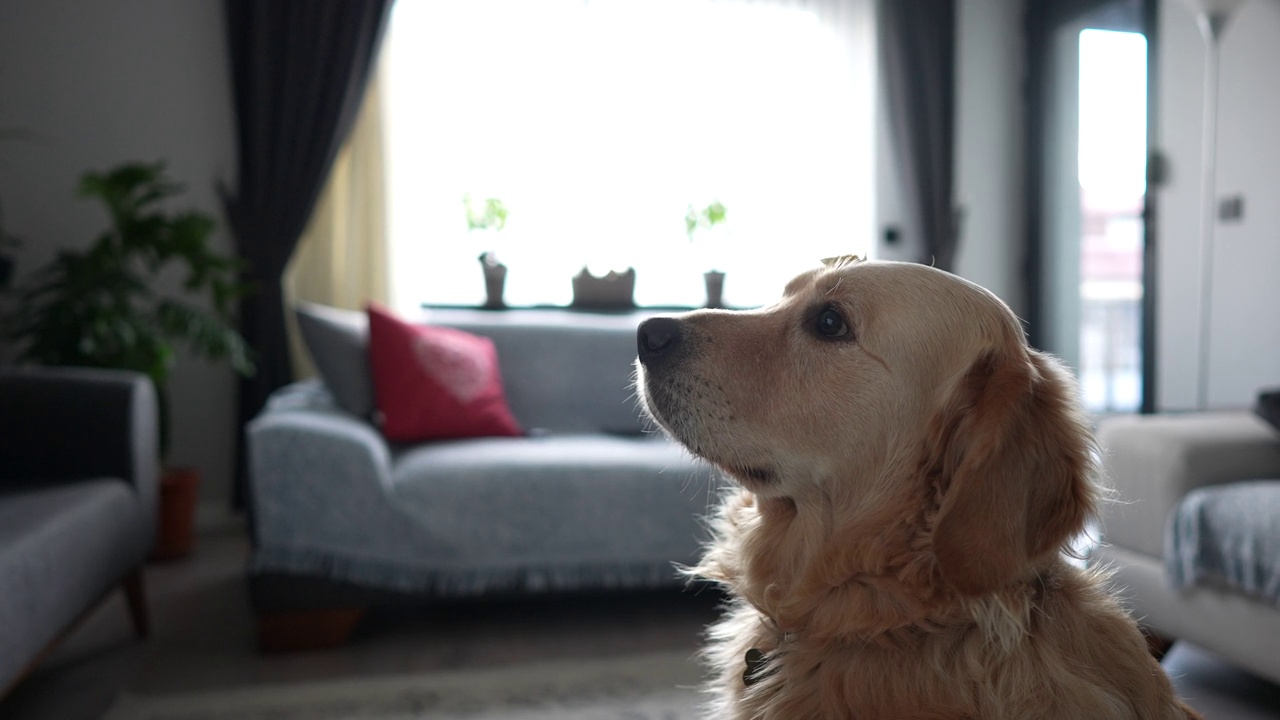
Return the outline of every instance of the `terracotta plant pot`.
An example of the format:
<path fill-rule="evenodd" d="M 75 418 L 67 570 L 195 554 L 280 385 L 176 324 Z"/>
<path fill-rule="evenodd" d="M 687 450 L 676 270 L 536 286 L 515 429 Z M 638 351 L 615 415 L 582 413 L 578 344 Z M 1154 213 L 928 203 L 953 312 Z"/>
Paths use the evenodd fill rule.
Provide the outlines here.
<path fill-rule="evenodd" d="M 187 556 L 193 551 L 195 542 L 195 517 L 201 478 L 198 469 L 186 467 L 164 469 L 160 484 L 156 546 L 151 556 L 151 560 L 170 560 Z"/>

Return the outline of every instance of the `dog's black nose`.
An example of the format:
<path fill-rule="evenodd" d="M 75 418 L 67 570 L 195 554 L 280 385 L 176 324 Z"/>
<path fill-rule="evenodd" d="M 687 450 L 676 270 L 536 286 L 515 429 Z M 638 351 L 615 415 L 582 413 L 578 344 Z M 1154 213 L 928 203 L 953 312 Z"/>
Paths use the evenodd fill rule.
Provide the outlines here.
<path fill-rule="evenodd" d="M 637 334 L 638 346 L 638 354 L 642 363 L 649 364 L 668 359 L 676 354 L 677 349 L 681 347 L 681 326 L 679 321 L 673 318 L 665 317 L 657 317 L 646 320 L 640 324 Z"/>

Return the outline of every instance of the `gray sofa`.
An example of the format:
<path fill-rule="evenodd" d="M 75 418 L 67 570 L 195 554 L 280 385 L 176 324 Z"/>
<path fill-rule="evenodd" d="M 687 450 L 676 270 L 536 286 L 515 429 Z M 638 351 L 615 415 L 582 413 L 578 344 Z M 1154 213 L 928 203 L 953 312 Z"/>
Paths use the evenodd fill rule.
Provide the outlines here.
<path fill-rule="evenodd" d="M 116 587 L 123 584 L 137 633 L 147 635 L 147 620 L 140 569 L 155 543 L 158 472 L 158 412 L 152 384 L 144 376 L 117 371 L 61 368 L 0 368 L 0 649 L 0 697 L 32 669 L 34 661 L 82 616 Z"/>
<path fill-rule="evenodd" d="M 1105 451 L 1105 468 L 1118 497 L 1106 506 L 1102 546 L 1096 549 L 1091 562 L 1113 569 L 1115 582 L 1141 624 L 1152 633 L 1167 640 L 1186 639 L 1275 682 L 1280 682 L 1280 525 L 1280 433 L 1256 415 L 1243 411 L 1107 418 L 1099 426 L 1099 439 Z"/>
<path fill-rule="evenodd" d="M 553 310 L 500 311 L 435 310 L 428 320 L 493 339 L 508 402 L 528 436 L 438 441 L 402 446 L 387 443 L 372 420 L 350 409 L 368 407 L 366 378 L 349 376 L 366 372 L 363 314 L 310 307 L 298 315 L 316 361 L 330 382 L 307 380 L 280 390 L 248 428 L 254 536 L 249 572 L 251 597 L 261 617 L 279 618 L 281 613 L 492 593 L 674 586 L 682 582 L 672 564 L 695 561 L 704 533 L 699 520 L 709 506 L 714 481 L 710 471 L 668 440 L 643 428 L 630 382 L 640 314 L 609 315 Z"/>

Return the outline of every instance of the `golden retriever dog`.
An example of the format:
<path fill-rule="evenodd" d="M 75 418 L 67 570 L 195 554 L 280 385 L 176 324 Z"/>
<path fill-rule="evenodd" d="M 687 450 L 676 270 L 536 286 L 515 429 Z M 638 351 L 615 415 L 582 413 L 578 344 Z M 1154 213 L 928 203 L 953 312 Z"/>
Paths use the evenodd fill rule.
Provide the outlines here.
<path fill-rule="evenodd" d="M 646 411 L 675 439 L 737 481 L 713 520 L 714 537 L 692 575 L 720 583 L 731 597 L 722 619 L 710 629 L 706 656 L 714 671 L 707 717 L 761 720 L 839 719 L 886 720 L 1179 719 L 1200 717 L 1180 701 L 1133 620 L 1102 587 L 1102 578 L 1069 562 L 1063 553 L 1095 509 L 1097 451 L 1072 378 L 1055 360 L 1027 346 L 1021 324 L 1005 304 L 981 287 L 925 265 L 843 259 L 795 277 L 776 306 L 750 311 L 704 311 L 646 320 L 639 328 L 638 390 Z"/>

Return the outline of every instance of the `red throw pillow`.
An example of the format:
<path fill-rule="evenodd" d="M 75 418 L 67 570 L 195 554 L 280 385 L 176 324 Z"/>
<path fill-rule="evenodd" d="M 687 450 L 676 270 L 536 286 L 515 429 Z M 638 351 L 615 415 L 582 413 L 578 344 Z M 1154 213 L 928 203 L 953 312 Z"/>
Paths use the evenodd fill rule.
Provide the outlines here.
<path fill-rule="evenodd" d="M 407 323 L 375 303 L 367 307 L 369 319 L 369 349 L 376 403 L 382 415 L 382 432 L 390 440 L 402 442 L 488 436 L 521 436 L 523 432 L 511 414 L 503 390 L 496 351 L 491 340 L 451 328 Z"/>

